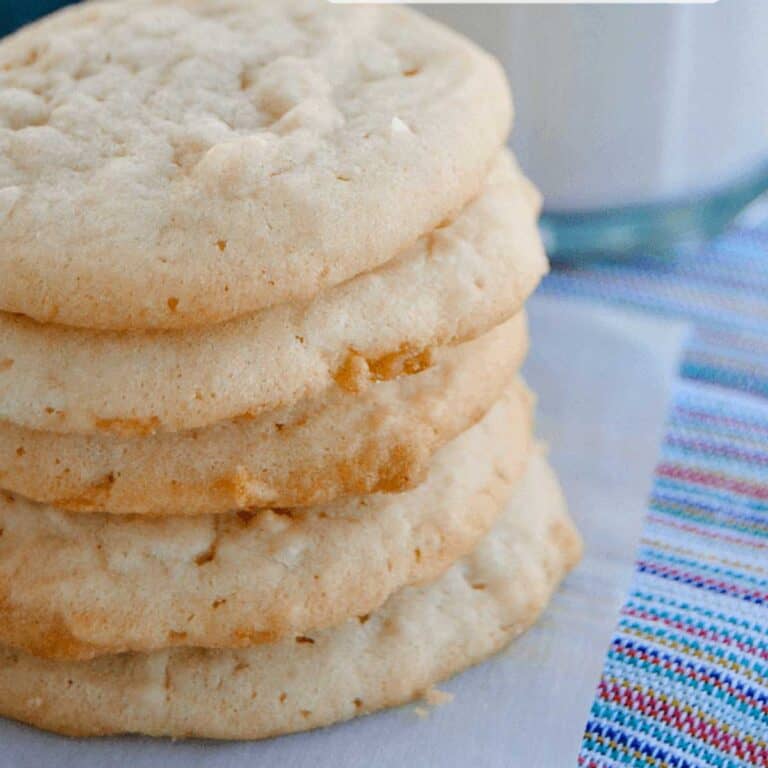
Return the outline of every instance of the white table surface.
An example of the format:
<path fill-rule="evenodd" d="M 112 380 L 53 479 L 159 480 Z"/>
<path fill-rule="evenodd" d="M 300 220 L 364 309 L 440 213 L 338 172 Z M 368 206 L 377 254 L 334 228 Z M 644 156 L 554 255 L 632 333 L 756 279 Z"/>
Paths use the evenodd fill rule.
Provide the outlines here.
<path fill-rule="evenodd" d="M 283 766 L 287 768 L 400 768 L 407 766 L 538 768 L 572 768 L 605 653 L 628 583 L 684 328 L 677 324 L 560 299 L 536 297 L 530 308 L 533 345 L 525 375 L 539 394 L 539 434 L 550 444 L 552 461 L 559 472 L 573 514 L 586 540 L 585 560 L 569 578 L 539 625 L 498 657 L 440 686 L 455 698 L 420 718 L 412 705 L 315 732 L 258 743 L 176 742 L 124 737 L 80 742 L 37 732 L 31 728 L 0 720 L 0 767 L 5 768 L 48 766 L 55 768 L 167 768 Z"/>

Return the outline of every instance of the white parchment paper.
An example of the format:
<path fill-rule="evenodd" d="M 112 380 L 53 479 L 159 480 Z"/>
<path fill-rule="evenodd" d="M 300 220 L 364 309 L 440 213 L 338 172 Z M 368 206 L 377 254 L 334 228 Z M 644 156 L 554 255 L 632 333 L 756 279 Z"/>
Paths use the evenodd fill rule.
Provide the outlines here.
<path fill-rule="evenodd" d="M 533 346 L 525 375 L 539 395 L 539 435 L 550 444 L 551 455 L 586 543 L 585 560 L 571 576 L 538 626 L 498 657 L 441 686 L 455 698 L 420 718 L 413 707 L 406 707 L 315 732 L 258 743 L 172 742 L 129 737 L 80 742 L 43 733 L 0 719 L 0 766 L 4 768 L 49 767 L 54 768 L 235 768 L 265 766 L 292 768 L 400 768 L 407 766 L 538 768 L 572 768 L 603 659 L 629 580 L 684 328 L 670 322 L 558 298 L 536 297 L 530 307 Z"/>

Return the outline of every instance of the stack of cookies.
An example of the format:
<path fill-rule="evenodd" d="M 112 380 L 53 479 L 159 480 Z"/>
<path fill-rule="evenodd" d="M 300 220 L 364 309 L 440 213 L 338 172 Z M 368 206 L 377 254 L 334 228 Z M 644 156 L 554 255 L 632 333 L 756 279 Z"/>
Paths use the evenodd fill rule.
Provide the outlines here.
<path fill-rule="evenodd" d="M 0 714 L 69 734 L 138 733 L 252 739 L 319 726 L 419 697 L 434 683 L 495 652 L 534 621 L 580 550 L 555 480 L 532 436 L 532 397 L 517 374 L 528 346 L 523 305 L 547 267 L 536 226 L 539 198 L 504 147 L 511 117 L 506 82 L 497 64 L 465 40 L 403 7 L 330 6 L 319 0 L 115 0 L 87 3 L 49 17 L 0 43 L 0 609 Z"/>

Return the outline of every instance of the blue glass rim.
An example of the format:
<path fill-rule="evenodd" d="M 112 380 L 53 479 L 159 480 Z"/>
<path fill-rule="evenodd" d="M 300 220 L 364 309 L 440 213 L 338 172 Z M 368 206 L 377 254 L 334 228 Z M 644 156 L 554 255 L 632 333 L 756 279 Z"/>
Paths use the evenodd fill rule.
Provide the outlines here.
<path fill-rule="evenodd" d="M 720 233 L 751 203 L 768 192 L 768 162 L 755 171 L 728 186 L 688 200 L 628 206 L 585 212 L 569 212 L 545 211 L 541 219 L 541 229 L 551 260 L 556 263 L 572 263 L 584 260 L 625 258 L 636 254 L 665 256 L 680 242 L 706 241 Z"/>

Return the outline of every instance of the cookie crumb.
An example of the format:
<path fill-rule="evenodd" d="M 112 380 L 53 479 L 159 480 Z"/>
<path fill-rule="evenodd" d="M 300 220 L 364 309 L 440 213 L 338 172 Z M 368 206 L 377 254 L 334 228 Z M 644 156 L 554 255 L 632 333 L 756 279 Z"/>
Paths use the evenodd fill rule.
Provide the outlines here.
<path fill-rule="evenodd" d="M 451 702 L 454 698 L 454 694 L 444 691 L 443 691 L 433 686 L 425 691 L 422 698 L 427 705 L 431 707 L 441 706 Z"/>
<path fill-rule="evenodd" d="M 412 134 L 412 130 L 403 120 L 396 116 L 392 118 L 391 125 L 391 130 L 393 134 Z"/>
<path fill-rule="evenodd" d="M 421 698 L 421 702 L 427 706 L 417 705 L 413 707 L 413 711 L 419 719 L 426 719 L 434 708 L 451 702 L 454 698 L 454 694 L 439 689 L 432 686 L 422 693 Z"/>

